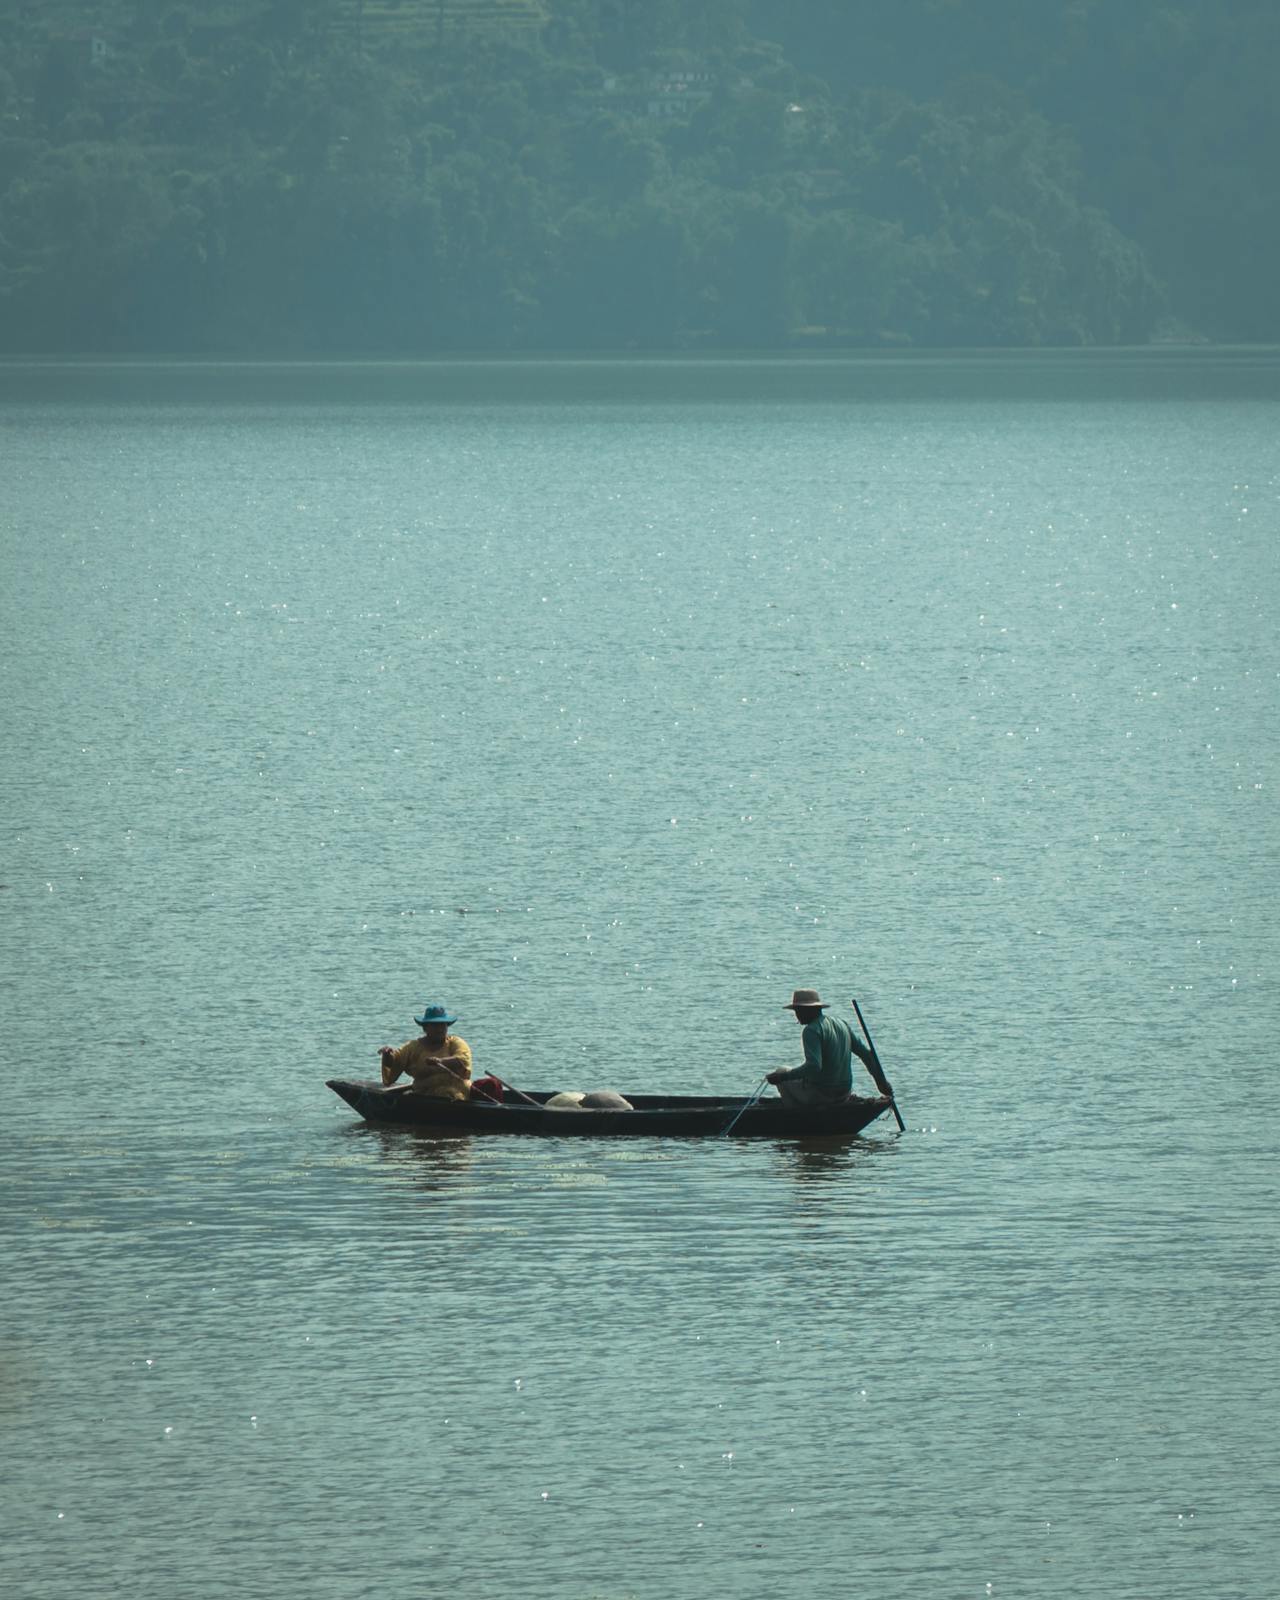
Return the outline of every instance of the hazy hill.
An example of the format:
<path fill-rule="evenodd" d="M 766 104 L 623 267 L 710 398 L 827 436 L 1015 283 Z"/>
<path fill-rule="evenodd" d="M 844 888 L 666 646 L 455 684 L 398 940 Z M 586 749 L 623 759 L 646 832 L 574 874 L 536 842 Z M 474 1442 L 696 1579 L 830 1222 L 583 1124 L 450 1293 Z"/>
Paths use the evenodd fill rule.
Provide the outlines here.
<path fill-rule="evenodd" d="M 102 0 L 0 0 L 0 349 L 416 352 L 444 348 L 629 348 L 816 344 L 1079 344 L 1141 341 L 1180 324 L 1226 340 L 1277 338 L 1273 258 L 1280 236 L 1280 202 L 1271 169 L 1280 136 L 1272 81 L 1280 53 L 1280 9 L 1266 0 L 801 0 Z"/>

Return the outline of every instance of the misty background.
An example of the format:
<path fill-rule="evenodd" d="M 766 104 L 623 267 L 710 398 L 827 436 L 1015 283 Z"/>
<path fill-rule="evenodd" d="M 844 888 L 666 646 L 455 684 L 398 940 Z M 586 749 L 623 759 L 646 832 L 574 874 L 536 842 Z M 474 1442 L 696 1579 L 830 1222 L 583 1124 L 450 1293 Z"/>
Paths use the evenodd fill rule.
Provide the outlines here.
<path fill-rule="evenodd" d="M 432 351 L 1074 345 L 1277 339 L 1280 6 L 1264 0 L 446 0 L 0 0 L 0 352 L 421 355 Z"/>

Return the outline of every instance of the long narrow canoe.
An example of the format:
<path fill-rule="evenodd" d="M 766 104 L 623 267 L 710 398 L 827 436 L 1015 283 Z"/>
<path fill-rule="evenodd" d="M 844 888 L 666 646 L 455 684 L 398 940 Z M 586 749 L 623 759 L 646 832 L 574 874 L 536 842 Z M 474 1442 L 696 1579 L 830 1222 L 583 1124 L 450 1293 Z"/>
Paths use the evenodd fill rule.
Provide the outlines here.
<path fill-rule="evenodd" d="M 412 1093 L 406 1086 L 386 1088 L 375 1082 L 334 1079 L 326 1085 L 369 1123 L 438 1131 L 569 1136 L 713 1136 L 721 1134 L 742 1107 L 747 1096 L 722 1096 L 625 1094 L 633 1110 L 545 1108 L 552 1091 L 532 1091 L 525 1098 L 508 1089 L 502 1104 L 477 1098 L 464 1101 L 439 1100 Z M 777 1099 L 760 1100 L 733 1122 L 732 1136 L 806 1137 L 856 1134 L 890 1107 L 886 1099 L 851 1097 L 843 1103 L 820 1108 L 788 1109 Z"/>

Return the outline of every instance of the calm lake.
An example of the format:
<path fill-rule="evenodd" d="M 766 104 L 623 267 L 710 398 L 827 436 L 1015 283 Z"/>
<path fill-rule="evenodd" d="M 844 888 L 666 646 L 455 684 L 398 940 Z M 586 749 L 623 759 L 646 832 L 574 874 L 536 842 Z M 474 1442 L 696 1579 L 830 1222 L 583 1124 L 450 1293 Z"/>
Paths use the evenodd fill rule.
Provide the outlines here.
<path fill-rule="evenodd" d="M 1276 1591 L 1280 1287 L 1276 1258 L 1280 637 L 1280 356 L 1207 350 L 1055 356 L 294 366 L 8 364 L 0 368 L 0 973 L 6 1293 L 0 1315 L 1 1587 L 20 1599 L 592 1599 L 1271 1600 Z M 324 1087 L 327 1076 L 372 1076 L 376 1046 L 409 1038 L 424 1001 L 454 1007 L 477 1064 L 527 1088 L 752 1091 L 769 1068 L 798 1060 L 793 987 L 861 1005 L 905 1114 L 847 1142 L 438 1139 L 366 1128 Z"/>

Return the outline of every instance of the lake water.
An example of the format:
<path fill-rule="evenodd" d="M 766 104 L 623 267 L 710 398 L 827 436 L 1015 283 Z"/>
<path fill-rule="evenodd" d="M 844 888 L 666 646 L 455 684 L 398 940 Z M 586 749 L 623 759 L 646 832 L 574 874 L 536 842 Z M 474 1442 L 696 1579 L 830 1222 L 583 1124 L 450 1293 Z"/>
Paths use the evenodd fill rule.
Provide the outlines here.
<path fill-rule="evenodd" d="M 1277 740 L 1280 703 L 1280 358 L 1209 351 L 1053 357 L 285 367 L 12 364 L 0 369 L 0 958 L 5 1116 L 0 1405 L 4 1474 L 0 1584 L 23 1600 L 404 1596 L 664 1600 L 712 1596 L 1271 1600 L 1280 1563 L 1277 1529 Z M 375 1047 L 409 1037 L 424 1000 L 456 1007 L 478 1064 L 524 1087 L 752 1091 L 767 1069 L 799 1058 L 787 997 L 800 984 L 861 1004 L 907 1120 L 844 1143 L 435 1139 L 364 1128 L 323 1082 L 373 1073 Z"/>

